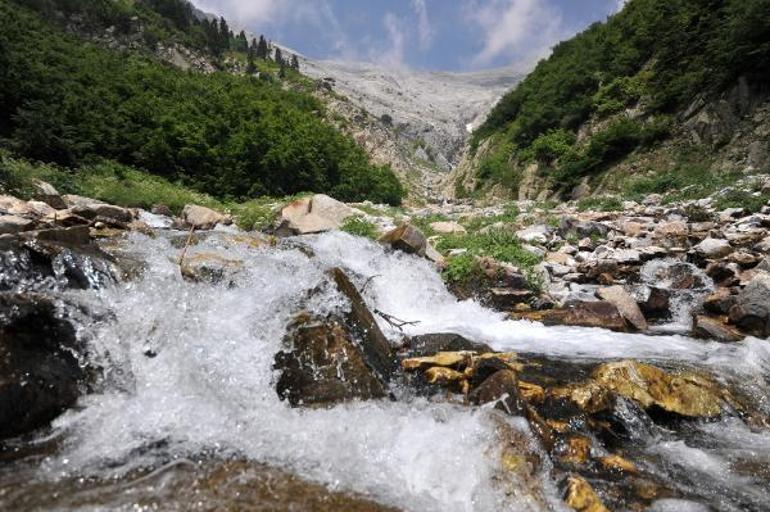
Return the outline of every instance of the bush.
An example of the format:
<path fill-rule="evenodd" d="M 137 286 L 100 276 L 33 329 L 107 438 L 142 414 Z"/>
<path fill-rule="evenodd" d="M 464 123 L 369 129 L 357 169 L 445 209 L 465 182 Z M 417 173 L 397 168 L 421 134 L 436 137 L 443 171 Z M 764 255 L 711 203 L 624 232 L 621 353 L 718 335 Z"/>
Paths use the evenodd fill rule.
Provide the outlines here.
<path fill-rule="evenodd" d="M 714 207 L 719 211 L 731 208 L 743 208 L 747 213 L 752 214 L 759 212 L 770 200 L 770 196 L 763 194 L 763 193 L 737 189 L 732 189 L 719 195 L 714 203 Z"/>
<path fill-rule="evenodd" d="M 372 222 L 360 217 L 350 217 L 342 224 L 341 231 L 357 236 L 367 238 L 373 240 L 377 239 L 379 233 L 376 226 Z"/>
<path fill-rule="evenodd" d="M 569 153 L 575 142 L 576 138 L 574 134 L 562 129 L 550 131 L 534 140 L 532 144 L 524 154 L 524 158 L 530 155 L 532 159 L 536 160 L 543 163 L 549 164 Z"/>
<path fill-rule="evenodd" d="M 467 249 L 469 254 L 480 256 L 488 256 L 500 261 L 514 264 L 526 268 L 530 268 L 540 262 L 542 259 L 524 249 L 519 239 L 511 231 L 500 229 L 490 231 L 486 233 L 480 233 L 465 235 L 446 235 L 439 240 L 436 247 L 440 252 L 445 253 L 453 249 Z"/>
<path fill-rule="evenodd" d="M 464 253 L 448 259 L 447 264 L 442 274 L 443 278 L 450 283 L 466 283 L 471 279 L 482 275 L 481 269 L 477 263 L 475 256 L 469 253 Z"/>

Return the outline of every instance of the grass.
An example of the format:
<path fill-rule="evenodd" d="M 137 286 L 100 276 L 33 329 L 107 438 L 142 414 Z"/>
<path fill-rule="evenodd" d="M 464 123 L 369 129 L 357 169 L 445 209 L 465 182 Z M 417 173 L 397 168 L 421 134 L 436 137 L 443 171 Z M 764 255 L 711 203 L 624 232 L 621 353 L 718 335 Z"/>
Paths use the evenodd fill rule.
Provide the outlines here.
<path fill-rule="evenodd" d="M 719 195 L 714 203 L 715 208 L 719 211 L 731 208 L 743 208 L 746 212 L 751 214 L 759 212 L 770 200 L 770 196 L 760 192 L 755 192 L 744 190 L 732 189 Z"/>
<path fill-rule="evenodd" d="M 516 221 L 520 214 L 520 211 L 518 207 L 515 203 L 509 203 L 503 206 L 503 213 L 499 215 L 487 217 L 475 217 L 466 222 L 464 226 L 470 232 L 474 232 L 496 223 L 500 222 L 507 223 L 512 223 Z"/>
<path fill-rule="evenodd" d="M 372 222 L 360 217 L 350 217 L 345 221 L 341 227 L 341 231 L 349 233 L 349 234 L 374 240 L 378 239 L 379 233 L 377 227 Z"/>
<path fill-rule="evenodd" d="M 450 220 L 447 216 L 440 214 L 431 214 L 424 216 L 413 216 L 410 223 L 421 230 L 426 237 L 430 237 L 437 234 L 430 225 L 436 222 L 445 222 Z"/>

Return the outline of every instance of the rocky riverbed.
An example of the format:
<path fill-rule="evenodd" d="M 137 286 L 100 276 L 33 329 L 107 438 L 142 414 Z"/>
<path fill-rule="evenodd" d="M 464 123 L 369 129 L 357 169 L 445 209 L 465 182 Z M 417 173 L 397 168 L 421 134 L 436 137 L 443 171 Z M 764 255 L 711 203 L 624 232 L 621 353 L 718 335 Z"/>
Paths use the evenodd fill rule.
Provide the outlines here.
<path fill-rule="evenodd" d="M 0 196 L 0 354 L 0 507 L 11 510 L 257 509 L 266 510 L 766 510 L 770 485 L 770 381 L 770 210 L 716 209 L 716 198 L 666 205 L 656 196 L 624 205 L 623 212 L 580 211 L 570 203 L 551 207 L 523 202 L 515 208 L 454 203 L 401 212 L 370 204 L 345 205 L 325 196 L 309 196 L 277 209 L 274 228 L 264 233 L 240 231 L 228 216 L 191 204 L 177 217 L 160 204 L 151 213 L 58 193 L 41 183 L 36 202 Z M 506 253 L 484 254 L 445 243 L 483 233 L 513 234 L 526 266 L 507 262 Z M 465 254 L 474 265 L 468 279 L 445 282 L 441 272 Z M 353 218 L 379 230 L 378 241 L 344 233 Z"/>

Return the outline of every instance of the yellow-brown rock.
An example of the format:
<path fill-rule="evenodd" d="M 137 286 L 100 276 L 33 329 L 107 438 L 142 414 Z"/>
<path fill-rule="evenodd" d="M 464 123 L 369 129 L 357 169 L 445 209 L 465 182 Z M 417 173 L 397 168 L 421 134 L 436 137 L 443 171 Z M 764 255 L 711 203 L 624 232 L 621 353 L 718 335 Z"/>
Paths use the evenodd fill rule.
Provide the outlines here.
<path fill-rule="evenodd" d="M 629 473 L 634 474 L 638 472 L 637 467 L 630 461 L 616 454 L 610 454 L 610 455 L 599 457 L 596 459 L 602 466 L 605 470 L 622 473 Z"/>
<path fill-rule="evenodd" d="M 568 506 L 579 512 L 609 512 L 591 485 L 583 478 L 577 475 L 571 475 L 568 477 L 565 501 Z"/>
<path fill-rule="evenodd" d="M 585 383 L 558 388 L 553 388 L 548 390 L 548 395 L 554 398 L 564 398 L 569 400 L 575 404 L 579 409 L 589 414 L 593 414 L 610 408 L 612 401 L 611 393 L 606 388 L 595 382 L 590 381 Z"/>
<path fill-rule="evenodd" d="M 471 352 L 439 352 L 435 356 L 404 359 L 401 363 L 403 369 L 407 371 L 413 371 L 435 367 L 448 367 L 462 368 L 468 365 L 471 360 Z"/>
<path fill-rule="evenodd" d="M 465 380 L 465 375 L 462 373 L 450 368 L 442 367 L 431 367 L 425 371 L 426 380 L 431 384 L 444 385 L 460 382 Z"/>
<path fill-rule="evenodd" d="M 518 386 L 521 396 L 531 403 L 540 403 L 544 401 L 545 397 L 545 390 L 539 385 L 522 381 L 518 381 Z"/>
<path fill-rule="evenodd" d="M 585 464 L 590 457 L 591 443 L 590 439 L 584 436 L 576 435 L 568 438 L 557 445 L 557 451 L 559 456 L 563 462 L 571 464 Z"/>
<path fill-rule="evenodd" d="M 711 381 L 701 376 L 691 373 L 671 374 L 653 366 L 629 360 L 603 364 L 594 370 L 592 377 L 596 383 L 628 399 L 635 401 L 645 408 L 656 406 L 666 411 L 688 417 L 716 417 L 722 412 L 723 400 L 719 388 Z"/>

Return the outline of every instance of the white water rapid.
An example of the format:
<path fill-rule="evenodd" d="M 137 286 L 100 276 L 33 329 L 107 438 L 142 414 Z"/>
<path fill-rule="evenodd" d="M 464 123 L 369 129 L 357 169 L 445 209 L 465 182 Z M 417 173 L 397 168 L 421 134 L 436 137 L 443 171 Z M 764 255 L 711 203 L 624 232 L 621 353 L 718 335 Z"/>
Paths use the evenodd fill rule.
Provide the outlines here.
<path fill-rule="evenodd" d="M 361 283 L 374 275 L 364 294 L 369 306 L 417 324 L 406 327 L 408 334 L 455 332 L 500 349 L 582 359 L 638 358 L 648 361 L 685 362 L 712 369 L 720 378 L 733 380 L 755 396 L 766 396 L 770 371 L 770 343 L 754 339 L 737 344 L 708 343 L 680 336 L 649 336 L 614 333 L 598 329 L 546 328 L 539 324 L 510 320 L 471 301 L 458 302 L 447 290 L 430 262 L 396 252 L 388 254 L 376 244 L 338 232 L 297 239 L 311 248 L 315 256 L 284 246 L 254 249 L 226 234 L 207 238 L 187 253 L 214 252 L 243 263 L 230 286 L 188 283 L 179 276 L 178 253 L 164 234 L 154 239 L 132 232 L 122 249 L 147 264 L 140 278 L 94 290 L 68 292 L 96 310 L 112 310 L 114 318 L 80 328 L 105 370 L 103 386 L 54 422 L 54 431 L 64 440 L 60 450 L 46 458 L 35 478 L 119 475 L 142 466 L 155 466 L 201 453 L 238 456 L 276 466 L 331 487 L 373 497 L 378 502 L 413 511 L 468 511 L 523 510 L 535 505 L 501 493 L 491 483 L 496 466 L 495 427 L 487 411 L 416 398 L 402 401 L 380 400 L 322 409 L 291 409 L 275 392 L 274 356 L 281 348 L 288 319 L 302 307 L 318 313 L 346 309 L 346 302 L 333 286 L 325 286 L 306 304 L 307 291 L 327 281 L 325 270 L 336 265 L 347 269 Z M 752 432 L 736 420 L 702 424 L 690 439 L 639 432 L 647 454 L 661 463 L 669 475 L 689 474 L 700 490 L 692 501 L 660 500 L 653 510 L 699 510 L 710 501 L 717 509 L 770 508 L 768 493 L 753 480 L 731 473 L 731 461 L 749 449 L 758 463 L 770 464 L 770 434 Z M 395 344 L 403 335 L 383 322 L 382 329 Z M 554 508 L 563 508 L 556 489 L 546 486 Z M 770 411 L 767 399 L 758 399 L 760 409 Z M 513 424 L 526 431 L 524 421 Z"/>

